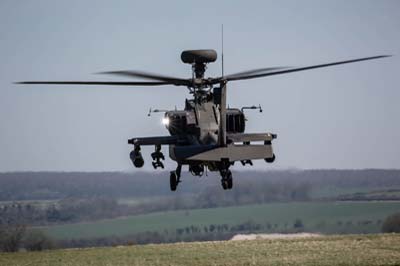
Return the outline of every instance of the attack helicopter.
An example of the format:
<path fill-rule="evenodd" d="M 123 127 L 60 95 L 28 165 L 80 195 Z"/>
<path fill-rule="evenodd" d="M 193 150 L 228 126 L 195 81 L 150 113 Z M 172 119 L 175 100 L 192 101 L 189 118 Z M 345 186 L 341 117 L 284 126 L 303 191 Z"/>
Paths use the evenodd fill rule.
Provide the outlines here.
<path fill-rule="evenodd" d="M 181 78 L 131 70 L 103 72 L 101 74 L 115 75 L 128 78 L 140 78 L 140 81 L 30 81 L 16 82 L 20 84 L 78 85 L 146 86 L 166 86 L 170 85 L 186 87 L 189 91 L 193 98 L 185 100 L 184 110 L 153 110 L 153 112 L 164 112 L 163 123 L 169 132 L 169 136 L 141 137 L 135 137 L 128 140 L 128 144 L 134 145 L 129 157 L 136 168 L 143 168 L 144 162 L 141 147 L 147 145 L 154 146 L 155 151 L 151 154 L 152 164 L 155 169 L 164 167 L 163 161 L 165 157 L 161 150 L 162 145 L 169 145 L 169 157 L 178 163 L 175 170 L 170 172 L 170 190 L 174 192 L 181 181 L 182 165 L 188 165 L 189 172 L 196 176 L 202 176 L 207 170 L 219 172 L 223 189 L 232 189 L 233 185 L 232 173 L 230 168 L 235 162 L 239 162 L 243 165 L 253 165 L 252 161 L 261 159 L 268 163 L 273 163 L 276 158 L 272 146 L 272 141 L 277 138 L 277 134 L 268 132 L 262 133 L 245 133 L 246 118 L 243 109 L 262 109 L 256 106 L 237 108 L 227 108 L 227 83 L 232 81 L 252 79 L 296 72 L 387 57 L 391 55 L 382 55 L 301 67 L 271 67 L 252 70 L 226 75 L 222 74 L 218 77 L 205 77 L 207 65 L 217 60 L 217 54 L 215 50 L 186 50 L 181 53 L 182 62 L 192 67 L 192 78 Z"/>

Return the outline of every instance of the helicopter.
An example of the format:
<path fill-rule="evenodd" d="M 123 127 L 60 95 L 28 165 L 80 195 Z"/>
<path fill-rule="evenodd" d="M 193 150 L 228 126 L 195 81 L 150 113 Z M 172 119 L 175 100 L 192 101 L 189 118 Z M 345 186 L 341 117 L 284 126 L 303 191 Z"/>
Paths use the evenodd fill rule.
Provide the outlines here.
<path fill-rule="evenodd" d="M 246 117 L 244 113 L 244 109 L 258 109 L 262 111 L 261 106 L 254 106 L 238 108 L 227 107 L 227 82 L 258 78 L 284 74 L 363 61 L 388 57 L 391 55 L 381 55 L 301 67 L 270 67 L 251 70 L 227 75 L 223 75 L 223 52 L 222 56 L 222 75 L 218 77 L 205 77 L 207 65 L 217 60 L 217 51 L 210 49 L 202 49 L 200 50 L 186 50 L 181 53 L 182 62 L 192 67 L 192 78 L 181 78 L 140 71 L 127 70 L 102 72 L 100 74 L 114 75 L 129 78 L 140 78 L 140 81 L 29 81 L 17 82 L 17 84 L 81 85 L 145 86 L 166 86 L 170 85 L 186 87 L 192 96 L 191 100 L 186 98 L 183 110 L 150 110 L 149 115 L 153 112 L 164 112 L 163 123 L 169 132 L 169 136 L 141 137 L 135 137 L 128 140 L 128 144 L 133 145 L 133 149 L 130 153 L 130 158 L 133 164 L 137 169 L 143 167 L 144 163 L 141 147 L 147 145 L 154 146 L 154 151 L 151 155 L 153 169 L 164 168 L 165 157 L 162 151 L 162 145 L 169 145 L 169 157 L 177 163 L 176 169 L 170 172 L 170 190 L 174 192 L 181 181 L 182 165 L 188 165 L 189 172 L 196 176 L 201 176 L 207 171 L 220 172 L 222 189 L 233 189 L 233 179 L 230 167 L 239 161 L 242 165 L 253 165 L 253 160 L 264 160 L 268 163 L 273 163 L 276 158 L 272 146 L 272 141 L 277 138 L 277 134 L 268 132 L 262 133 L 245 133 Z"/>

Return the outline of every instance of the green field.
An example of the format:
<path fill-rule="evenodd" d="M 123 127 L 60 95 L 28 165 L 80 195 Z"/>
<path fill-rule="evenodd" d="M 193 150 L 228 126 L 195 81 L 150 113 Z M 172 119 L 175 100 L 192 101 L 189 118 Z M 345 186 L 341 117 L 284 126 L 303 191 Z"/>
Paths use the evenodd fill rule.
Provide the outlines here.
<path fill-rule="evenodd" d="M 316 238 L 268 240 L 242 241 L 199 242 L 170 244 L 133 246 L 106 248 L 94 248 L 61 250 L 38 252 L 0 253 L 0 265 L 14 266 L 25 265 L 58 265 L 63 266 L 72 265 L 76 266 L 87 265 L 112 265 L 116 266 L 121 265 L 191 265 L 195 266 L 212 265 L 314 265 L 400 265 L 400 234 L 380 235 L 365 235 L 335 236 Z"/>
<path fill-rule="evenodd" d="M 305 202 L 303 203 L 277 203 L 208 209 L 204 209 L 185 211 L 175 211 L 156 213 L 105 220 L 87 223 L 72 224 L 44 227 L 40 227 L 44 232 L 56 239 L 86 238 L 114 236 L 122 236 L 147 231 L 155 231 L 162 232 L 169 229 L 174 233 L 176 229 L 192 225 L 199 226 L 214 224 L 222 224 L 235 225 L 251 220 L 257 223 L 264 224 L 268 223 L 273 225 L 272 231 L 284 231 L 291 228 L 295 219 L 300 218 L 304 225 L 304 231 L 328 233 L 375 233 L 380 232 L 381 222 L 389 215 L 400 211 L 400 202 Z"/>

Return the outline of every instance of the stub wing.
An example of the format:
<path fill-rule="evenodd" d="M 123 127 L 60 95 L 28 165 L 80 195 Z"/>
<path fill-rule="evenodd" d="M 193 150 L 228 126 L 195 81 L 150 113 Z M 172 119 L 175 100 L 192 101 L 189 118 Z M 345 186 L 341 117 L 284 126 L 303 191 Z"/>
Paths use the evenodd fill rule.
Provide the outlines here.
<path fill-rule="evenodd" d="M 274 157 L 271 143 L 266 145 L 228 145 L 225 147 L 218 147 L 211 150 L 199 153 L 189 157 L 185 160 L 192 161 L 217 161 L 227 160 L 230 162 L 246 160 L 252 160 L 270 158 Z"/>
<path fill-rule="evenodd" d="M 229 142 L 233 142 L 234 143 L 241 142 L 245 142 L 264 141 L 272 141 L 272 140 L 277 138 L 277 135 L 272 133 L 235 133 L 231 134 L 227 134 L 228 143 Z"/>
<path fill-rule="evenodd" d="M 238 161 L 265 159 L 269 159 L 274 157 L 272 146 L 272 140 L 276 138 L 277 134 L 267 133 L 242 133 L 240 134 L 237 133 L 233 134 L 227 134 L 228 145 L 224 147 L 216 145 L 198 145 L 174 147 L 174 154 L 178 159 L 188 161 L 211 161 L 218 162 L 223 160 L 227 160 L 231 162 Z M 263 142 L 256 144 L 251 144 L 251 142 Z"/>
<path fill-rule="evenodd" d="M 128 144 L 131 144 L 136 146 L 147 145 L 164 145 L 177 144 L 185 141 L 176 136 L 156 136 L 154 137 L 143 137 L 133 138 L 128 140 Z"/>

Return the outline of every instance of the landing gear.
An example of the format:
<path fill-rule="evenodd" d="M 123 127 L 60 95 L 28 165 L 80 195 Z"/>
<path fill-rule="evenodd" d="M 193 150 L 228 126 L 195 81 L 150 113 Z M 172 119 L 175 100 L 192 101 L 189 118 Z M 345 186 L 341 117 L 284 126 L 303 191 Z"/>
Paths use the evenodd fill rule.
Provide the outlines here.
<path fill-rule="evenodd" d="M 268 163 L 273 163 L 275 160 L 276 158 L 274 153 L 273 156 L 269 158 L 265 158 L 264 160 Z"/>
<path fill-rule="evenodd" d="M 181 172 L 182 165 L 178 164 L 177 169 L 175 171 L 171 171 L 170 174 L 170 187 L 171 191 L 176 191 L 178 184 L 182 181 L 180 180 Z"/>
<path fill-rule="evenodd" d="M 232 172 L 228 169 L 224 170 L 221 170 L 221 175 L 222 179 L 221 180 L 221 184 L 224 190 L 231 189 L 232 189 L 233 185 L 233 183 Z"/>

